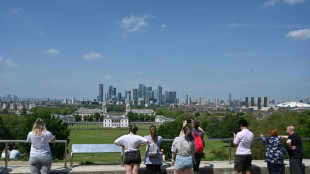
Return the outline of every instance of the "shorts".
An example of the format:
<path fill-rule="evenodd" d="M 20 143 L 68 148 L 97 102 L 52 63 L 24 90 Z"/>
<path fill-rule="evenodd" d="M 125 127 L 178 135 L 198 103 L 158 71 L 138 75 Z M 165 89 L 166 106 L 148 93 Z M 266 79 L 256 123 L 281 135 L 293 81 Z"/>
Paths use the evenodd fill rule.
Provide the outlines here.
<path fill-rule="evenodd" d="M 248 155 L 236 155 L 235 158 L 235 163 L 234 168 L 238 173 L 241 172 L 246 171 L 250 171 L 251 169 L 252 155 L 250 154 Z"/>
<path fill-rule="evenodd" d="M 124 164 L 140 164 L 141 162 L 141 158 L 140 151 L 138 150 L 134 151 L 129 151 L 125 152 L 125 155 Z"/>
<path fill-rule="evenodd" d="M 39 153 L 35 155 L 30 155 L 29 163 L 30 167 L 31 174 L 40 174 L 38 173 L 46 174 L 50 173 L 50 171 L 52 163 L 52 156 L 51 152 L 47 152 L 45 153 Z"/>
<path fill-rule="evenodd" d="M 193 160 L 193 163 L 194 167 L 193 165 L 194 171 L 199 171 L 199 167 L 201 159 L 203 154 L 201 153 L 197 154 L 195 154 L 195 164 Z"/>
<path fill-rule="evenodd" d="M 174 168 L 177 170 L 189 169 L 193 168 L 193 159 L 191 155 L 186 157 L 180 155 L 176 155 L 175 163 Z"/>

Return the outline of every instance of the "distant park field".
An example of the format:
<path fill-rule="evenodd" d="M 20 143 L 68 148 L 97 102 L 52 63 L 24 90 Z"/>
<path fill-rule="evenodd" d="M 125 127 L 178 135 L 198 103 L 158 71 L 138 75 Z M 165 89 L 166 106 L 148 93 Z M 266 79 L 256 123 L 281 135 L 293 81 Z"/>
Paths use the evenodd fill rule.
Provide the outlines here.
<path fill-rule="evenodd" d="M 128 128 L 114 129 L 107 129 L 87 127 L 82 128 L 78 128 L 70 127 L 71 131 L 70 136 L 69 150 L 68 154 L 72 153 L 71 152 L 71 148 L 72 144 L 113 144 L 114 140 L 123 135 L 128 134 Z M 203 159 L 204 161 L 223 160 L 228 160 L 228 153 L 229 149 L 228 144 L 221 141 L 206 141 L 204 150 L 205 156 Z M 120 163 L 120 153 L 113 154 L 115 153 L 102 153 L 98 154 L 74 154 L 74 162 L 85 163 L 83 164 L 92 163 Z M 139 130 L 138 130 L 137 134 L 141 136 L 149 135 L 149 126 L 138 126 Z M 142 160 L 144 160 L 145 152 L 145 146 L 140 148 Z M 232 148 L 232 155 L 235 151 L 235 148 Z M 170 161 L 170 159 L 166 159 L 166 161 Z"/>

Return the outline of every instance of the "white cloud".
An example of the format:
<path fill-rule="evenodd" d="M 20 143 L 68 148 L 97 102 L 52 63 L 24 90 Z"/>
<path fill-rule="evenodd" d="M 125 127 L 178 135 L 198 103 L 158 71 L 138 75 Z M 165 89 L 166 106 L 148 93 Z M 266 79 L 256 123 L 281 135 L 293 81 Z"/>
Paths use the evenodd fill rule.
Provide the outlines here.
<path fill-rule="evenodd" d="M 100 58 L 104 57 L 100 54 L 98 53 L 86 53 L 88 54 L 84 54 L 83 57 L 84 60 L 91 60 Z"/>
<path fill-rule="evenodd" d="M 11 13 L 14 14 L 18 14 L 20 9 L 21 8 L 11 8 Z"/>
<path fill-rule="evenodd" d="M 161 24 L 161 29 L 163 29 L 167 27 L 167 24 Z"/>
<path fill-rule="evenodd" d="M 0 65 L 3 65 L 9 67 L 15 67 L 13 68 L 17 67 L 19 67 L 21 66 L 16 64 L 10 59 L 5 59 L 1 57 L 0 58 Z"/>
<path fill-rule="evenodd" d="M 290 32 L 286 34 L 286 36 L 297 40 L 305 40 L 310 39 L 310 29 L 300 29 L 302 30 L 298 30 L 290 31 Z"/>
<path fill-rule="evenodd" d="M 291 5 L 292 5 L 305 2 L 305 0 L 284 0 L 285 2 Z"/>
<path fill-rule="evenodd" d="M 155 16 L 149 15 L 144 15 L 139 17 L 137 16 L 132 15 L 129 17 L 124 17 L 121 22 L 122 27 L 124 28 L 126 32 L 135 32 L 139 31 L 148 26 L 148 24 L 147 19 L 152 18 L 156 17 Z"/>
<path fill-rule="evenodd" d="M 270 0 L 266 1 L 263 5 L 263 7 L 270 7 L 275 5 L 278 1 L 279 0 Z"/>
<path fill-rule="evenodd" d="M 58 50 L 54 49 L 50 49 L 46 51 L 46 53 L 51 54 L 59 54 L 61 52 Z"/>
<path fill-rule="evenodd" d="M 237 23 L 229 23 L 231 24 L 227 24 L 224 26 L 232 28 L 245 27 L 254 27 L 254 25 L 250 24 L 243 24 L 239 23 L 241 24 Z"/>

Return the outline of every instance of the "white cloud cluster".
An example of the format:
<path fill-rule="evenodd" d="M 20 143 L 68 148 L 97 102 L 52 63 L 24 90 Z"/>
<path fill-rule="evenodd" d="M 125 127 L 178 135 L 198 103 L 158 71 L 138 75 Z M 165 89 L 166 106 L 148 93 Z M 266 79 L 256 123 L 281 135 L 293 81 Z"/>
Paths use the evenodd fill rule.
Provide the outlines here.
<path fill-rule="evenodd" d="M 266 7 L 271 7 L 276 5 L 277 2 L 278 4 L 279 0 L 268 0 L 261 6 Z M 284 2 L 290 4 L 290 5 L 294 5 L 296 4 L 305 2 L 307 0 L 283 0 Z"/>
<path fill-rule="evenodd" d="M 266 1 L 263 5 L 265 7 L 270 7 L 275 5 L 278 1 L 279 0 L 270 0 Z"/>
<path fill-rule="evenodd" d="M 100 54 L 98 53 L 93 52 L 95 53 L 87 53 L 83 55 L 83 59 L 88 61 L 91 60 L 100 58 L 104 57 Z"/>
<path fill-rule="evenodd" d="M 297 40 L 305 40 L 310 39 L 310 29 L 300 29 L 302 30 L 298 30 L 290 31 L 290 32 L 286 34 L 286 36 Z"/>
<path fill-rule="evenodd" d="M 125 32 L 135 32 L 139 31 L 148 26 L 148 24 L 147 19 L 152 18 L 156 17 L 155 16 L 149 15 L 144 15 L 140 17 L 132 15 L 129 17 L 124 17 L 121 22 L 122 27 L 127 31 Z"/>
<path fill-rule="evenodd" d="M 291 5 L 292 5 L 305 2 L 305 0 L 284 0 L 285 2 Z"/>
<path fill-rule="evenodd" d="M 58 50 L 54 49 L 50 49 L 46 51 L 46 53 L 51 54 L 59 54 L 61 52 Z"/>
<path fill-rule="evenodd" d="M 4 65 L 4 66 L 16 68 L 16 67 L 20 67 L 21 66 L 16 64 L 10 59 L 3 59 L 1 56 L 0 58 L 0 65 Z"/>
<path fill-rule="evenodd" d="M 163 29 L 167 27 L 167 24 L 162 24 L 161 27 L 161 29 Z"/>

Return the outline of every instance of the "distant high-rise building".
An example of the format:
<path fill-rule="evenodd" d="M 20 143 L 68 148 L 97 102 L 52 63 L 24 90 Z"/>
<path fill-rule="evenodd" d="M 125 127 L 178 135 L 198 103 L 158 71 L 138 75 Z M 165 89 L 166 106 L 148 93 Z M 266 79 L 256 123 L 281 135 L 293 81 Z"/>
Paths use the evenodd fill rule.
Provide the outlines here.
<path fill-rule="evenodd" d="M 261 97 L 258 97 L 257 105 L 258 109 L 261 109 Z"/>
<path fill-rule="evenodd" d="M 117 96 L 117 100 L 120 101 L 121 101 L 122 96 L 121 93 L 118 93 Z"/>
<path fill-rule="evenodd" d="M 125 91 L 125 97 L 127 101 L 131 101 L 131 91 Z"/>
<path fill-rule="evenodd" d="M 245 107 L 249 107 L 249 104 L 248 97 L 245 97 Z"/>
<path fill-rule="evenodd" d="M 63 102 L 64 104 L 68 104 L 68 99 L 66 97 Z"/>
<path fill-rule="evenodd" d="M 254 102 L 254 97 L 251 97 L 251 106 L 253 107 L 255 105 Z"/>
<path fill-rule="evenodd" d="M 199 104 L 202 105 L 206 105 L 206 99 L 204 98 L 200 98 Z"/>
<path fill-rule="evenodd" d="M 264 107 L 267 107 L 268 100 L 267 97 L 264 97 Z"/>
<path fill-rule="evenodd" d="M 104 85 L 103 84 L 99 84 L 99 93 L 98 98 L 97 98 L 99 102 L 103 102 L 104 100 Z"/>
<path fill-rule="evenodd" d="M 162 87 L 160 86 L 157 87 L 158 91 L 158 103 L 160 106 L 163 102 L 162 95 Z"/>
<path fill-rule="evenodd" d="M 192 104 L 191 97 L 192 96 L 188 96 L 187 100 L 187 104 L 190 106 Z"/>
<path fill-rule="evenodd" d="M 133 104 L 137 104 L 138 100 L 138 95 L 137 97 L 138 90 L 137 89 L 133 89 L 131 92 L 131 96 L 133 103 Z"/>
<path fill-rule="evenodd" d="M 185 105 L 188 105 L 188 95 L 185 95 Z"/>
<path fill-rule="evenodd" d="M 137 96 L 138 98 L 142 98 L 142 89 L 144 85 L 143 84 L 139 84 L 139 86 L 137 92 Z"/>

